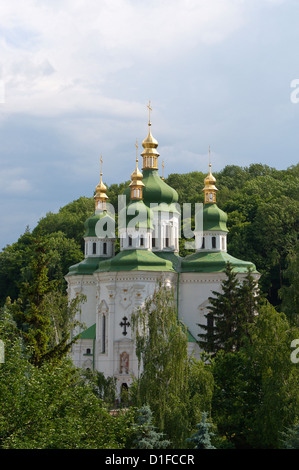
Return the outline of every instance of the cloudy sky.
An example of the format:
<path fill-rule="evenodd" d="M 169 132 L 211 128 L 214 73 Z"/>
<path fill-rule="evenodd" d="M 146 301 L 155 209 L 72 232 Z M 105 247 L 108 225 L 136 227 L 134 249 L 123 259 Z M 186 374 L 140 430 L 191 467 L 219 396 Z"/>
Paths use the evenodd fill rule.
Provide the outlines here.
<path fill-rule="evenodd" d="M 99 178 L 101 153 L 103 157 L 104 180 L 108 185 L 128 180 L 135 165 L 135 141 L 138 140 L 140 154 L 142 140 L 147 136 L 148 100 L 152 105 L 152 133 L 159 142 L 160 161 L 165 160 L 165 176 L 173 172 L 207 171 L 209 145 L 211 145 L 213 170 L 218 171 L 230 164 L 245 166 L 256 162 L 283 169 L 298 163 L 299 145 L 299 2 L 294 0 L 11 0 L 0 4 L 0 208 L 1 216 L 0 249 L 16 241 L 28 225 L 33 228 L 41 217 L 82 196 L 91 196 Z"/>

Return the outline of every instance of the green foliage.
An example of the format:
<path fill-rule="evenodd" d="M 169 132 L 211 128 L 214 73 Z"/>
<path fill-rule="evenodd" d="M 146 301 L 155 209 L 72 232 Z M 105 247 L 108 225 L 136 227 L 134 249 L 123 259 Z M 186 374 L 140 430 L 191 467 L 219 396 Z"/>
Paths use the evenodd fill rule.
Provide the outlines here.
<path fill-rule="evenodd" d="M 250 326 L 250 340 L 238 351 L 226 353 L 222 350 L 218 352 L 212 362 L 212 371 L 215 383 L 212 405 L 212 415 L 213 421 L 217 426 L 219 433 L 224 436 L 237 447 L 246 448 L 279 448 L 281 430 L 293 425 L 298 420 L 299 400 L 298 384 L 299 380 L 299 371 L 297 365 L 292 363 L 290 357 L 291 351 L 290 346 L 293 339 L 299 337 L 299 329 L 291 328 L 284 314 L 280 314 L 269 304 L 260 306 L 257 321 Z"/>
<path fill-rule="evenodd" d="M 292 426 L 288 428 L 287 428 L 285 432 L 281 433 L 281 444 L 282 448 L 287 449 L 299 449 L 299 424 L 296 424 Z"/>
<path fill-rule="evenodd" d="M 144 307 L 137 310 L 132 316 L 132 326 L 136 339 L 136 351 L 139 363 L 143 365 L 143 370 L 132 389 L 132 399 L 135 406 L 149 405 L 153 413 L 155 426 L 170 439 L 174 448 L 183 446 L 186 438 L 198 420 L 201 405 L 210 408 L 210 402 L 213 384 L 211 374 L 207 371 L 202 363 L 192 358 L 188 358 L 187 347 L 187 333 L 185 327 L 178 321 L 176 308 L 172 291 L 164 287 L 160 283 L 152 297 L 146 299 Z"/>
<path fill-rule="evenodd" d="M 296 245 L 288 254 L 286 260 L 287 264 L 286 268 L 284 272 L 284 278 L 287 284 L 283 285 L 279 291 L 279 295 L 282 300 L 281 310 L 285 313 L 292 324 L 299 326 L 299 242 L 297 241 Z"/>
<path fill-rule="evenodd" d="M 197 429 L 197 432 L 190 437 L 192 438 L 188 438 L 187 441 L 195 444 L 195 449 L 215 449 L 211 442 L 211 438 L 215 435 L 210 430 L 212 424 L 207 421 L 208 413 L 204 412 L 202 414 L 202 419 L 200 423 L 196 425 Z"/>
<path fill-rule="evenodd" d="M 17 324 L 21 335 L 31 352 L 31 360 L 34 365 L 39 366 L 45 361 L 58 361 L 67 354 L 73 341 L 69 341 L 72 328 L 76 325 L 75 317 L 84 298 L 78 297 L 69 303 L 66 295 L 55 289 L 57 285 L 54 281 L 49 281 L 48 276 L 49 253 L 47 241 L 40 238 L 33 240 L 34 246 L 34 251 L 31 257 L 27 272 L 28 278 L 21 286 L 20 293 L 20 297 L 12 303 L 8 300 L 5 305 L 10 309 Z"/>
<path fill-rule="evenodd" d="M 144 405 L 138 410 L 136 422 L 134 429 L 135 438 L 133 444 L 133 448 L 138 449 L 161 449 L 168 448 L 171 441 L 163 439 L 164 435 L 161 433 L 157 432 L 153 423 L 153 417 L 151 409 L 148 405 Z"/>
<path fill-rule="evenodd" d="M 225 352 L 239 350 L 244 342 L 245 338 L 249 336 L 249 325 L 254 322 L 258 306 L 260 300 L 257 290 L 257 286 L 250 270 L 241 284 L 239 282 L 236 271 L 235 273 L 231 264 L 227 263 L 225 272 L 226 278 L 221 282 L 221 292 L 212 291 L 213 297 L 209 298 L 210 305 L 208 307 L 209 312 L 205 316 L 207 319 L 207 324 L 198 324 L 205 332 L 198 335 L 201 339 L 198 344 L 206 351 L 210 353 L 215 353 L 222 348 Z"/>
<path fill-rule="evenodd" d="M 0 338 L 5 342 L 5 363 L 0 365 L 0 449 L 117 449 L 124 448 L 133 422 L 132 412 L 114 417 L 109 414 L 102 402 L 94 393 L 92 387 L 81 379 L 80 372 L 73 367 L 68 360 L 64 359 L 59 365 L 55 366 L 49 363 L 45 363 L 40 367 L 36 367 L 27 359 L 30 354 L 20 338 L 16 333 L 15 325 L 8 311 L 5 307 L 0 314 Z"/>
<path fill-rule="evenodd" d="M 93 391 L 96 396 L 103 400 L 103 401 L 107 407 L 113 407 L 116 400 L 116 377 L 105 377 L 103 373 L 95 370 L 93 371 L 89 369 L 82 369 L 82 376 L 91 386 Z"/>

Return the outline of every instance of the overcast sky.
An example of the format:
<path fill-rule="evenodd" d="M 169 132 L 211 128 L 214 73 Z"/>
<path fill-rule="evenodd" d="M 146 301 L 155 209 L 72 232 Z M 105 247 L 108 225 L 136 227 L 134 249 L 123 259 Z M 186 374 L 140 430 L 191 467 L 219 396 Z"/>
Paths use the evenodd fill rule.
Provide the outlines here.
<path fill-rule="evenodd" d="M 0 5 L 0 172 L 1 216 L 0 249 L 16 241 L 28 225 L 32 230 L 40 218 L 50 211 L 55 212 L 64 205 L 82 196 L 91 196 L 99 179 L 101 153 L 103 157 L 104 181 L 109 184 L 127 181 L 135 166 L 135 143 L 137 138 L 140 154 L 142 141 L 148 133 L 148 100 L 152 105 L 152 133 L 159 143 L 159 169 L 165 161 L 165 174 L 208 170 L 208 150 L 211 145 L 213 171 L 218 171 L 231 164 L 247 166 L 253 163 L 263 163 L 281 170 L 298 163 L 299 149 L 299 2 L 294 0 L 10 0 Z"/>

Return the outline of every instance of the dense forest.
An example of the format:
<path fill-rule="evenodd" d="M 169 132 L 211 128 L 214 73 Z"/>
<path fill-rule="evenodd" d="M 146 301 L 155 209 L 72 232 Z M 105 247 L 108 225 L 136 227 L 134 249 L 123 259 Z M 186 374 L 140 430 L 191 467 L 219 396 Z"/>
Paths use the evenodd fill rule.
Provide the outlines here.
<path fill-rule="evenodd" d="M 0 254 L 0 338 L 5 346 L 5 361 L 0 366 L 0 448 L 269 448 L 299 448 L 299 363 L 290 360 L 292 341 L 299 338 L 299 264 L 298 233 L 299 211 L 299 165 L 281 171 L 258 163 L 248 167 L 228 166 L 214 175 L 217 180 L 217 205 L 228 214 L 228 251 L 232 256 L 253 262 L 261 274 L 259 299 L 254 300 L 259 316 L 251 315 L 250 325 L 243 318 L 252 302 L 250 273 L 244 289 L 235 291 L 233 276 L 228 269 L 223 294 L 215 293 L 214 312 L 220 318 L 225 308 L 240 323 L 242 336 L 237 347 L 223 348 L 225 337 L 214 355 L 207 348 L 201 362 L 187 359 L 185 331 L 176 322 L 175 307 L 171 308 L 171 300 L 157 294 L 160 307 L 151 329 L 156 335 L 149 350 L 144 339 L 140 338 L 139 356 L 147 366 L 140 382 L 135 383 L 128 397 L 122 397 L 126 412 L 113 415 L 108 411 L 114 406 L 113 378 L 104 378 L 101 374 L 77 370 L 69 363 L 67 354 L 74 340 L 71 335 L 79 302 L 67 303 L 65 277 L 69 267 L 84 258 L 84 221 L 94 213 L 94 196 L 80 198 L 61 208 L 58 213 L 47 213 L 33 229 L 28 227 L 15 243 L 5 247 Z M 203 202 L 204 174 L 199 171 L 185 174 L 170 174 L 165 181 L 179 193 L 179 204 Z M 169 321 L 169 340 L 176 331 L 176 349 L 168 349 L 173 341 L 163 342 L 163 355 L 153 355 L 157 343 L 162 347 L 159 331 L 159 314 L 165 310 Z M 117 199 L 130 182 L 108 185 L 109 202 L 117 209 Z M 136 317 L 136 321 L 152 309 L 148 302 Z M 157 369 L 162 373 L 159 380 L 168 385 L 157 390 Z M 180 256 L 188 254 L 182 237 L 180 241 Z M 225 287 L 228 294 L 236 311 L 228 308 Z M 174 375 L 174 361 L 180 373 Z"/>

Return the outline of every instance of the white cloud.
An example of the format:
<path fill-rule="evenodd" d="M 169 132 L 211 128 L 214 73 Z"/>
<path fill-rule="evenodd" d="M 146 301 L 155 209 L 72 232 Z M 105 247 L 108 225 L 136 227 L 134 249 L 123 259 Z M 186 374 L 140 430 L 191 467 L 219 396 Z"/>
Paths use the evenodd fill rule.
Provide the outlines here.
<path fill-rule="evenodd" d="M 145 68 L 153 73 L 155 66 L 182 57 L 185 52 L 199 44 L 214 44 L 222 41 L 239 28 L 244 22 L 244 4 L 233 0 L 170 0 L 149 2 L 128 0 L 64 0 L 51 2 L 27 0 L 26 6 L 20 7 L 19 0 L 12 0 L 1 5 L 0 26 L 0 44 L 2 52 L 2 73 L 6 90 L 6 113 L 59 114 L 71 111 L 98 110 L 110 113 L 129 112 L 132 106 L 125 101 L 109 98 L 103 91 L 103 85 L 108 83 L 112 76 L 122 85 L 121 72 L 135 65 Z M 135 110 L 139 107 L 134 104 Z"/>
<path fill-rule="evenodd" d="M 24 171 L 22 168 L 15 168 L 13 169 L 4 169 L 0 170 L 0 194 L 7 194 L 14 195 L 21 199 L 23 194 L 27 193 L 32 190 L 30 182 L 25 178 L 22 175 Z"/>

